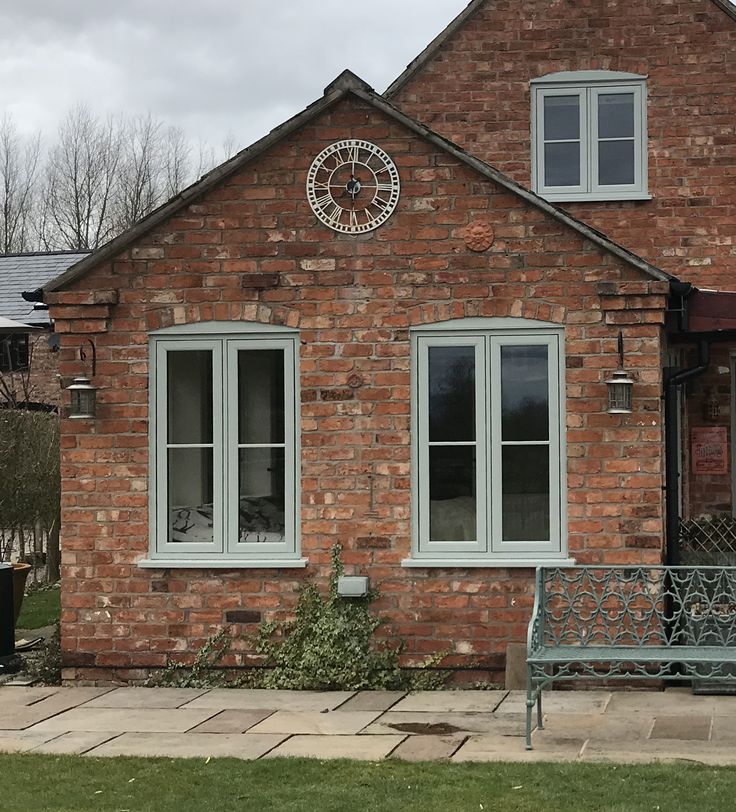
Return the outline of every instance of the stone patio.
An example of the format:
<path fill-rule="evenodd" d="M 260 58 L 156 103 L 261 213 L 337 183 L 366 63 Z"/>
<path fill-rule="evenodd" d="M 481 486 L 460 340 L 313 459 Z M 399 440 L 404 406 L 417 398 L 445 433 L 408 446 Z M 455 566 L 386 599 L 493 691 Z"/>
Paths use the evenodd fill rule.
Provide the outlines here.
<path fill-rule="evenodd" d="M 4 686 L 0 687 L 0 751 L 106 756 L 231 757 L 250 759 L 300 756 L 324 759 L 336 758 L 465 761 L 606 761 L 640 763 L 667 760 L 684 760 L 709 764 L 736 764 L 736 697 L 694 696 L 689 689 L 675 688 L 664 691 L 550 691 L 544 696 L 545 730 L 534 731 L 534 751 L 524 750 L 525 693 L 517 691 L 365 692 L 304 692 L 233 689 L 59 688 Z"/>

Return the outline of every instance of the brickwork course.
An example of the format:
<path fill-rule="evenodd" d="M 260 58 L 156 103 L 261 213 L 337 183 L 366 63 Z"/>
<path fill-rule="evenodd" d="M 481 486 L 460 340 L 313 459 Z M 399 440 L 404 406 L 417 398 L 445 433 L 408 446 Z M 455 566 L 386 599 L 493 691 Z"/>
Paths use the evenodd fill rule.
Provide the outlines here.
<path fill-rule="evenodd" d="M 411 549 L 410 327 L 465 317 L 533 318 L 565 327 L 568 552 L 580 563 L 660 563 L 663 555 L 663 369 L 667 347 L 664 330 L 669 282 L 643 262 L 509 186 L 363 96 L 349 93 L 283 133 L 235 171 L 223 170 L 125 240 L 85 262 L 85 274 L 69 277 L 45 295 L 61 342 L 62 379 L 81 374 L 78 347 L 90 337 L 97 350 L 98 415 L 93 422 L 62 419 L 62 646 L 66 680 L 139 680 L 173 656 L 185 660 L 222 625 L 252 632 L 258 620 L 289 616 L 304 582 L 326 583 L 332 544 L 342 543 L 347 574 L 367 574 L 383 593 L 374 608 L 386 622 L 381 634 L 404 641 L 407 665 L 433 652 L 451 651 L 444 664 L 460 670 L 459 680 L 502 679 L 507 642 L 524 640 L 533 596 L 532 568 L 403 568 Z M 529 184 L 529 78 L 555 70 L 598 68 L 646 73 L 650 76 L 650 186 L 656 197 L 647 203 L 575 204 L 569 211 L 671 274 L 716 285 L 736 261 L 723 223 L 734 214 L 728 172 L 735 171 L 733 116 L 714 112 L 704 123 L 673 112 L 672 96 L 702 83 L 701 105 L 734 105 L 724 98 L 736 23 L 710 2 L 675 2 L 649 12 L 646 5 L 618 2 L 499 3 L 483 5 L 391 98 L 391 103 L 493 164 L 524 186 Z M 283 325 L 300 330 L 301 554 L 310 562 L 305 570 L 140 569 L 136 564 L 149 553 L 149 332 L 163 327 L 217 320 Z M 311 161 L 325 146 L 348 137 L 377 142 L 394 160 L 401 176 L 401 199 L 389 222 L 367 235 L 339 235 L 317 222 L 305 196 L 305 179 Z M 633 414 L 608 415 L 606 378 L 618 367 L 618 332 L 624 335 L 627 368 L 636 382 Z M 496 239 L 486 251 L 471 250 L 465 242 L 469 225 L 491 225 Z M 237 642 L 227 664 L 251 665 L 244 643 Z M 714 64 L 723 68 L 718 92 Z M 375 511 L 371 510 L 371 481 L 376 490 Z"/>

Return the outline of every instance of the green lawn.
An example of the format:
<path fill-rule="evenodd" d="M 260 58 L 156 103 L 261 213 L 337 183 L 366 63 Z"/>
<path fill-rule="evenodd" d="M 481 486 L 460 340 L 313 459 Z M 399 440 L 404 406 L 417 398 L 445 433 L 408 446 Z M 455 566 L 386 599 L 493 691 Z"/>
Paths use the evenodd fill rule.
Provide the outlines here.
<path fill-rule="evenodd" d="M 3 812 L 34 812 L 41 809 L 55 812 L 116 811 L 184 812 L 205 809 L 227 812 L 231 810 L 333 812 L 376 810 L 391 812 L 476 812 L 491 810 L 535 812 L 594 812 L 601 810 L 623 812 L 715 812 L 735 809 L 736 769 L 703 767 L 690 764 L 654 765 L 633 767 L 584 764 L 488 764 L 460 765 L 438 764 L 332 762 L 296 759 L 247 762 L 230 759 L 192 760 L 66 757 L 0 754 Z"/>
<path fill-rule="evenodd" d="M 60 588 L 50 588 L 32 592 L 24 597 L 19 618 L 16 627 L 20 629 L 35 629 L 55 623 L 60 618 Z"/>

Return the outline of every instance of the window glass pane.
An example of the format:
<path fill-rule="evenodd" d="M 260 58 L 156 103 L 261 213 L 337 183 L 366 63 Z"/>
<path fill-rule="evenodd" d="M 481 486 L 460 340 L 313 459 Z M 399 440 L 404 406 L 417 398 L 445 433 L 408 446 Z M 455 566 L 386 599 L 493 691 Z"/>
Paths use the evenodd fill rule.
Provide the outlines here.
<path fill-rule="evenodd" d="M 576 95 L 569 96 L 544 96 L 544 141 L 575 139 L 580 139 L 580 98 Z"/>
<path fill-rule="evenodd" d="M 238 350 L 238 420 L 239 444 L 280 443 L 284 442 L 285 395 L 284 384 L 284 351 L 279 349 L 271 350 Z"/>
<path fill-rule="evenodd" d="M 430 442 L 455 441 L 467 441 L 475 439 L 475 349 L 471 346 L 454 346 L 452 347 L 430 347 L 428 351 L 429 377 L 429 438 Z"/>
<path fill-rule="evenodd" d="M 634 93 L 624 94 L 598 94 L 598 138 L 633 138 L 635 134 L 634 129 Z"/>
<path fill-rule="evenodd" d="M 285 534 L 285 453 L 283 448 L 248 448 L 239 450 L 239 543 L 252 543 L 283 541 Z"/>
<path fill-rule="evenodd" d="M 546 541 L 550 539 L 549 455 L 548 446 L 504 446 L 502 452 L 502 529 L 504 541 Z"/>
<path fill-rule="evenodd" d="M 12 334 L 0 334 L 0 372 L 9 372 L 28 369 L 29 364 L 29 339 L 28 334 L 22 333 L 14 333 Z"/>
<path fill-rule="evenodd" d="M 548 143 L 544 145 L 545 185 L 549 187 L 558 186 L 580 186 L 580 143 Z"/>
<path fill-rule="evenodd" d="M 174 448 L 168 450 L 168 492 L 169 542 L 213 542 L 213 450 L 209 448 Z"/>
<path fill-rule="evenodd" d="M 429 450 L 430 541 L 473 541 L 477 539 L 476 461 L 475 446 L 433 446 Z"/>
<path fill-rule="evenodd" d="M 502 440 L 509 441 L 547 440 L 549 436 L 549 413 L 548 346 L 502 346 L 501 352 L 502 430 Z"/>
<path fill-rule="evenodd" d="M 631 184 L 635 183 L 635 145 L 633 140 L 626 140 L 622 141 L 599 141 L 599 185 Z"/>
<path fill-rule="evenodd" d="M 167 352 L 167 400 L 168 422 L 168 442 L 177 444 L 192 443 L 211 443 L 213 435 L 213 371 L 212 352 L 208 350 L 177 350 Z"/>

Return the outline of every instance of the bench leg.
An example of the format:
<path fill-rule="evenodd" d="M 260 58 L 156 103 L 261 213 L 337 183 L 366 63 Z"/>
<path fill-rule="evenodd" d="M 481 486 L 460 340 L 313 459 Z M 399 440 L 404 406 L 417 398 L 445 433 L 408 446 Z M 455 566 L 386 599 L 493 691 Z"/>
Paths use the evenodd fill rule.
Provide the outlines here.
<path fill-rule="evenodd" d="M 537 729 L 544 730 L 542 707 L 542 691 L 541 686 L 537 694 Z"/>
<path fill-rule="evenodd" d="M 532 679 L 531 669 L 527 667 L 527 688 L 526 711 L 526 750 L 533 750 L 531 738 L 532 728 L 532 712 L 535 702 L 535 692 Z"/>

